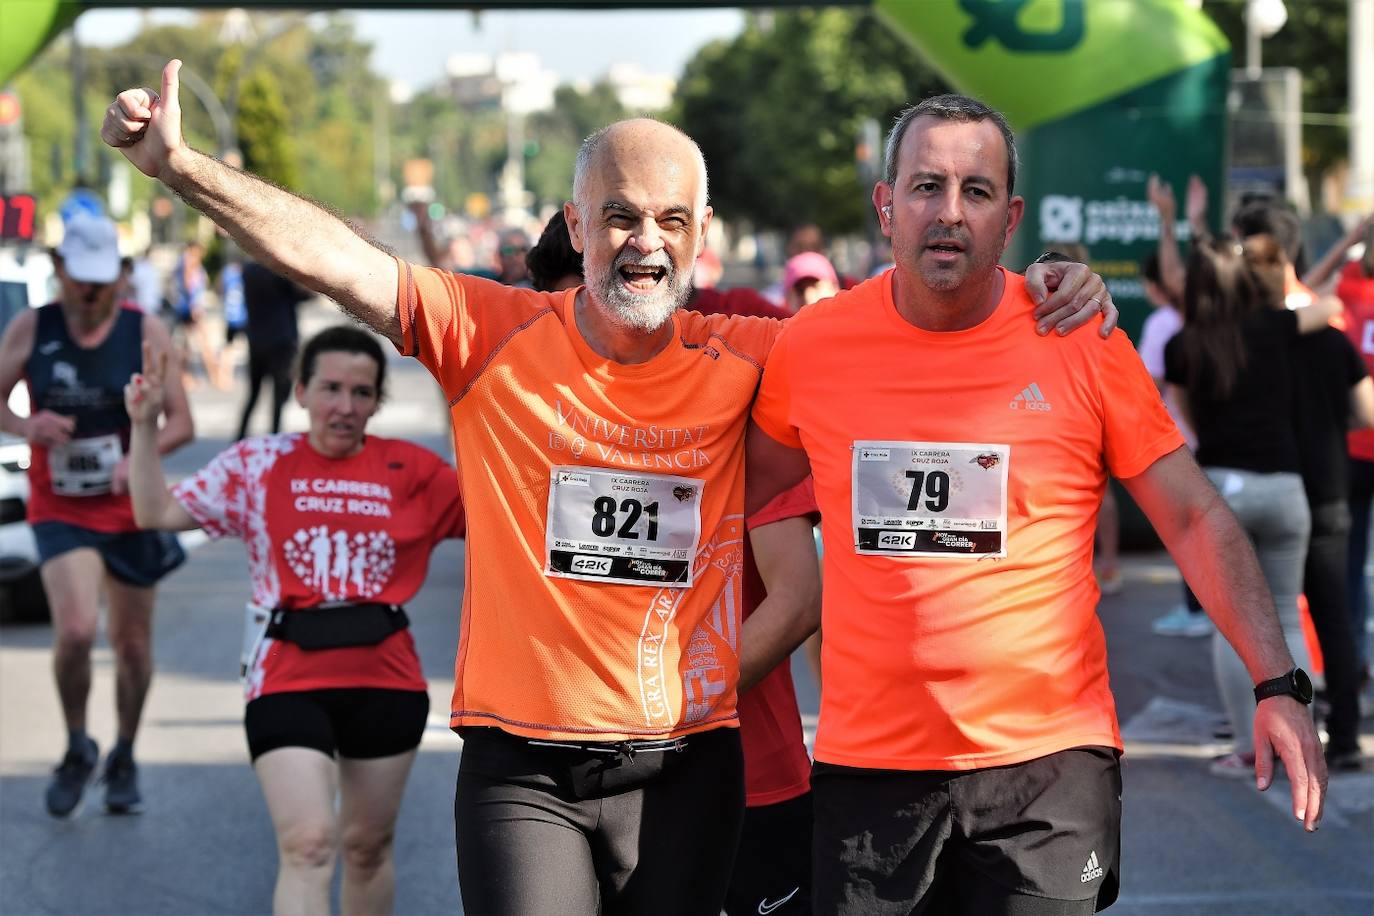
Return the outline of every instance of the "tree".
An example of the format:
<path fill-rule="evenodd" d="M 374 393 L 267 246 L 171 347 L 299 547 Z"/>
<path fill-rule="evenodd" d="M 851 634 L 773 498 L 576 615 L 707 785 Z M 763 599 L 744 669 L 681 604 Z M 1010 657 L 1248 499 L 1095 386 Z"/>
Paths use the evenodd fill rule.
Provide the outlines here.
<path fill-rule="evenodd" d="M 1349 83 L 1348 0 L 1291 0 L 1287 4 L 1288 20 L 1281 31 L 1262 46 L 1262 62 L 1265 67 L 1295 67 L 1302 75 L 1302 103 L 1304 112 L 1322 115 L 1346 115 L 1349 105 Z M 1336 123 L 1308 123 L 1303 128 L 1304 163 L 1310 181 L 1347 157 L 1348 128 Z M 1243 66 L 1246 45 L 1245 4 L 1240 0 L 1205 0 L 1203 7 L 1231 42 L 1236 66 Z"/>
<path fill-rule="evenodd" d="M 285 188 L 293 190 L 299 188 L 299 172 L 285 106 L 275 80 L 262 70 L 255 70 L 241 81 L 235 128 L 246 170 Z"/>
<path fill-rule="evenodd" d="M 527 133 L 537 148 L 534 155 L 529 158 L 526 174 L 526 182 L 538 201 L 547 204 L 560 204 L 571 197 L 571 184 L 577 149 L 586 137 L 608 124 L 626 117 L 628 113 L 609 84 L 603 81 L 584 91 L 565 85 L 555 91 L 553 110 L 536 115 L 531 119 Z"/>
<path fill-rule="evenodd" d="M 873 118 L 885 128 L 906 105 L 945 90 L 945 85 L 887 25 L 870 12 L 820 8 L 749 17 L 744 31 L 734 39 L 707 45 L 688 63 L 675 99 L 674 121 L 699 143 L 709 165 L 713 200 L 728 218 L 749 220 L 761 228 L 784 229 L 813 222 L 830 234 L 860 231 L 872 218 L 867 189 L 861 186 L 855 154 L 862 123 Z"/>

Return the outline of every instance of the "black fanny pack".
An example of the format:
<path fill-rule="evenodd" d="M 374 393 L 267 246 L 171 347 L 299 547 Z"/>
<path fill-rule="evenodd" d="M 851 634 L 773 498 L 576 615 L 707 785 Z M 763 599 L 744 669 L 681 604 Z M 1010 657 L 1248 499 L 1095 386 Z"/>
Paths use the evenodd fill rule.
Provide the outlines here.
<path fill-rule="evenodd" d="M 394 633 L 407 628 L 409 621 L 403 606 L 376 603 L 358 603 L 317 607 L 304 610 L 274 610 L 265 634 L 269 638 L 291 642 L 305 650 L 316 650 L 376 645 Z"/>

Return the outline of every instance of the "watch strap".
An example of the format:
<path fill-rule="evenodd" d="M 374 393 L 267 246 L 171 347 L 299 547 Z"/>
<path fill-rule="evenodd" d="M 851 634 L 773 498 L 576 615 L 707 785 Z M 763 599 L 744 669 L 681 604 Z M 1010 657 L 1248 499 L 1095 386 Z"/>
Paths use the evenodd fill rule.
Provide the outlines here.
<path fill-rule="evenodd" d="M 1299 689 L 1295 676 L 1300 669 L 1293 669 L 1283 675 L 1263 681 L 1255 686 L 1253 692 L 1257 703 L 1270 697 L 1287 695 L 1308 706 L 1312 701 L 1311 697 L 1306 695 Z"/>

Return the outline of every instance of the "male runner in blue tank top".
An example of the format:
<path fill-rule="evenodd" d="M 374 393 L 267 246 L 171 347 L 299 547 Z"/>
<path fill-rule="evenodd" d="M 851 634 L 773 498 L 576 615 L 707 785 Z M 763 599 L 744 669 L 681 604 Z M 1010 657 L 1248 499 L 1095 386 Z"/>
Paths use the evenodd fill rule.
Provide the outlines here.
<path fill-rule="evenodd" d="M 99 592 L 107 592 L 107 635 L 115 657 L 117 741 L 105 765 L 106 808 L 115 813 L 132 812 L 142 804 L 131 750 L 151 676 L 151 625 L 155 582 L 185 559 L 174 538 L 136 528 L 127 491 L 127 451 L 130 423 L 123 404 L 123 389 L 131 374 L 141 370 L 144 343 L 160 353 L 170 351 L 170 336 L 156 317 L 117 305 L 120 263 L 115 226 L 109 219 L 80 213 L 68 222 L 63 241 L 52 254 L 61 292 L 58 302 L 18 314 L 0 339 L 0 430 L 25 437 L 31 445 L 29 521 L 33 528 L 54 627 L 54 672 L 70 742 L 45 795 L 47 808 L 52 817 L 72 817 L 96 768 L 99 748 L 86 731 L 86 704 L 91 682 L 90 654 L 98 623 Z M 166 420 L 158 441 L 163 454 L 190 440 L 194 429 L 179 373 L 170 376 Z M 21 378 L 27 382 L 31 406 L 27 418 L 13 414 L 5 402 Z"/>

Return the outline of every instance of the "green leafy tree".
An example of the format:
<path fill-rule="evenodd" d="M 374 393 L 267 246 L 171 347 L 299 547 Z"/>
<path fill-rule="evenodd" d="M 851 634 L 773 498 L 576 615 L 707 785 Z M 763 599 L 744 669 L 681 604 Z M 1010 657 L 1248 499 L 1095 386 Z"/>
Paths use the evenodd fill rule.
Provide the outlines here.
<path fill-rule="evenodd" d="M 832 234 L 856 232 L 872 222 L 867 190 L 860 183 L 856 149 L 863 121 L 875 119 L 885 128 L 905 106 L 946 89 L 943 83 L 888 26 L 869 12 L 821 8 L 750 17 L 743 32 L 733 40 L 708 44 L 690 61 L 679 84 L 673 118 L 700 145 L 709 165 L 715 206 L 728 218 L 749 220 L 761 228 L 783 229 L 812 222 Z"/>
<path fill-rule="evenodd" d="M 577 151 L 583 139 L 602 127 L 629 114 L 620 102 L 611 86 L 603 81 L 584 91 L 565 85 L 556 89 L 553 110 L 540 113 L 531 119 L 527 133 L 534 145 L 527 163 L 526 182 L 540 204 L 557 205 L 570 198 L 573 169 Z"/>
<path fill-rule="evenodd" d="M 1304 112 L 1322 116 L 1303 126 L 1304 165 L 1311 180 L 1348 157 L 1348 128 L 1333 116 L 1346 115 L 1349 109 L 1349 6 L 1347 0 L 1291 0 L 1286 5 L 1289 19 L 1280 32 L 1261 46 L 1263 67 L 1295 67 L 1302 76 L 1302 101 Z M 1243 66 L 1246 45 L 1245 4 L 1242 0 L 1205 0 L 1203 7 L 1231 42 L 1236 66 Z"/>
<path fill-rule="evenodd" d="M 299 172 L 286 109 L 275 81 L 270 74 L 256 70 L 242 81 L 235 127 L 246 170 L 288 189 L 299 188 Z"/>

